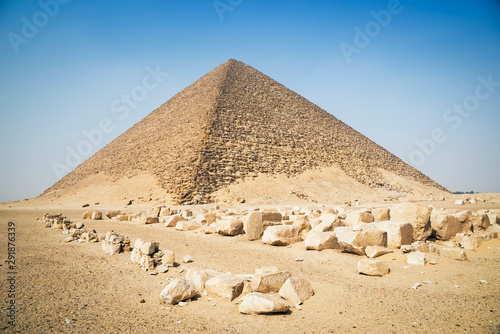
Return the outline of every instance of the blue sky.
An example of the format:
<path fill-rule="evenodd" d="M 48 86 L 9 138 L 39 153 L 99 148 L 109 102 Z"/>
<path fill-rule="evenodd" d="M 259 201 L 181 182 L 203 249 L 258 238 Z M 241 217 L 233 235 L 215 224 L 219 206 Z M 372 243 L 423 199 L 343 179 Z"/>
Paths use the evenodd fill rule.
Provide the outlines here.
<path fill-rule="evenodd" d="M 54 165 L 70 167 L 66 161 L 70 150 L 84 152 L 79 158 L 86 159 L 181 90 L 229 58 L 238 59 L 263 72 L 316 104 L 409 163 L 452 191 L 500 192 L 500 134 L 500 2 L 491 0 L 469 1 L 402 0 L 398 1 L 256 1 L 242 0 L 198 1 L 147 1 L 43 0 L 39 1 L 3 0 L 0 4 L 0 139 L 0 202 L 37 196 L 57 181 L 62 171 L 56 172 Z M 94 134 L 104 120 L 110 122 L 89 147 L 77 146 L 87 139 L 82 131 Z M 136 100 L 127 106 L 128 114 L 117 114 L 115 108 L 124 105 L 123 95 L 135 94 Z M 156 81 L 152 81 L 150 71 L 166 72 Z M 150 89 L 144 90 L 145 77 Z"/>

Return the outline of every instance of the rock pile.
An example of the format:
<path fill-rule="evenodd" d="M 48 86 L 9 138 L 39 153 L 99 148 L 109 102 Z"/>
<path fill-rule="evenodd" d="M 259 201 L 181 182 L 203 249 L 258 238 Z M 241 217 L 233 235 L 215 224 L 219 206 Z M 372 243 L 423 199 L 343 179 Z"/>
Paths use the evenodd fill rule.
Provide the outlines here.
<path fill-rule="evenodd" d="M 102 250 L 106 253 L 110 255 L 118 254 L 118 253 L 130 251 L 130 240 L 127 236 L 111 231 L 106 233 L 105 238 L 102 242 Z"/>
<path fill-rule="evenodd" d="M 75 223 L 65 217 L 61 214 L 53 215 L 46 213 L 43 219 L 46 228 L 50 228 L 58 230 L 63 230 L 62 233 L 65 237 L 64 238 L 64 242 L 70 242 L 74 241 L 83 242 L 99 242 L 99 237 L 95 230 L 88 231 L 84 228 L 84 224 L 80 222 Z"/>

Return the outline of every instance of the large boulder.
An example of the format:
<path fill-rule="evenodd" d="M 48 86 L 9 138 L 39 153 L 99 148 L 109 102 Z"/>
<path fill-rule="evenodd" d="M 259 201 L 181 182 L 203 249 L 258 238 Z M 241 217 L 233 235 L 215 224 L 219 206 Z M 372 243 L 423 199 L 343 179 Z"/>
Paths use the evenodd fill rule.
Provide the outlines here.
<path fill-rule="evenodd" d="M 346 218 L 344 222 L 346 226 L 350 226 L 351 227 L 356 226 L 360 226 L 361 224 L 374 222 L 374 217 L 372 214 L 370 209 L 361 209 L 363 210 L 359 210 L 351 211 L 346 213 Z"/>
<path fill-rule="evenodd" d="M 431 235 L 432 231 L 430 220 L 430 216 L 432 209 L 429 207 L 417 204 L 406 202 L 392 206 L 391 211 L 391 220 L 411 222 L 413 229 L 413 240 L 416 241 L 425 240 Z"/>
<path fill-rule="evenodd" d="M 180 221 L 184 221 L 187 219 L 179 215 L 174 215 L 172 216 L 168 216 L 168 217 L 165 221 L 164 226 L 167 227 L 176 227 L 177 223 Z"/>
<path fill-rule="evenodd" d="M 457 216 L 450 214 L 440 213 L 442 214 L 431 215 L 431 225 L 436 234 L 436 238 L 442 240 L 449 240 L 452 238 L 454 238 L 457 233 L 462 233 L 462 225 L 459 220 Z"/>
<path fill-rule="evenodd" d="M 358 262 L 358 273 L 370 276 L 383 276 L 389 273 L 389 266 L 387 262 L 378 260 L 370 259 L 365 259 Z"/>
<path fill-rule="evenodd" d="M 291 277 L 291 273 L 286 271 L 281 271 L 274 267 L 263 267 L 256 270 L 252 278 L 251 285 L 253 291 L 265 293 L 274 292 L 278 292 L 286 281 Z"/>
<path fill-rule="evenodd" d="M 276 226 L 271 226 L 266 229 L 262 237 L 262 242 L 266 244 L 278 246 L 284 246 L 299 242 L 302 240 L 300 235 L 301 231 L 301 226 L 287 225 L 278 225 Z"/>
<path fill-rule="evenodd" d="M 180 220 L 182 221 L 178 221 L 175 227 L 176 230 L 183 231 L 191 231 L 195 230 L 200 229 L 203 225 L 194 220 Z"/>
<path fill-rule="evenodd" d="M 374 218 L 375 222 L 387 221 L 390 220 L 390 209 L 388 208 L 376 208 L 372 210 L 372 214 Z"/>
<path fill-rule="evenodd" d="M 193 282 L 183 278 L 179 279 L 175 279 L 172 281 L 164 288 L 160 294 L 160 301 L 166 303 L 173 305 L 185 300 L 193 298 L 197 295 L 197 291 L 195 287 Z"/>
<path fill-rule="evenodd" d="M 226 219 L 218 220 L 217 223 L 217 228 L 216 232 L 221 235 L 228 236 L 234 236 L 245 233 L 244 232 L 244 228 L 243 227 L 244 225 L 241 219 L 235 218 L 229 218 L 231 219 Z"/>
<path fill-rule="evenodd" d="M 337 227 L 334 231 L 338 240 L 341 251 L 362 255 L 366 254 L 364 249 L 368 246 L 378 246 L 387 247 L 387 232 L 377 229 L 369 227 Z"/>
<path fill-rule="evenodd" d="M 252 292 L 244 297 L 241 302 L 239 308 L 239 312 L 245 314 L 258 314 L 279 313 L 283 313 L 288 311 L 290 307 L 285 303 L 281 300 L 272 297 L 261 293 L 256 292 Z"/>
<path fill-rule="evenodd" d="M 342 226 L 344 225 L 342 223 L 336 214 L 332 214 L 330 213 L 317 218 L 321 222 L 315 226 L 311 229 L 311 233 L 323 232 L 327 232 L 332 231 L 337 227 Z"/>
<path fill-rule="evenodd" d="M 280 296 L 290 302 L 294 304 L 301 304 L 315 293 L 310 282 L 304 279 L 296 277 L 291 277 L 285 282 L 279 291 Z"/>
<path fill-rule="evenodd" d="M 264 232 L 268 226 L 280 224 L 282 217 L 281 213 L 275 212 L 268 212 L 254 211 L 249 214 L 245 219 L 243 226 L 245 232 L 249 240 L 257 240 L 261 238 Z"/>
<path fill-rule="evenodd" d="M 197 290 L 200 291 L 204 289 L 206 281 L 207 281 L 212 278 L 222 274 L 222 273 L 210 269 L 190 268 L 189 268 L 186 274 L 186 279 L 191 280 L 189 281 L 193 282 Z"/>
<path fill-rule="evenodd" d="M 413 227 L 410 223 L 406 222 L 390 221 L 384 221 L 370 224 L 372 226 L 380 230 L 387 232 L 387 247 L 395 249 L 399 248 L 403 245 L 409 245 L 412 243 L 413 235 Z"/>
<path fill-rule="evenodd" d="M 474 232 L 481 231 L 485 231 L 490 225 L 490 223 L 488 215 L 484 213 L 475 213 L 477 214 L 472 214 L 472 228 Z"/>
<path fill-rule="evenodd" d="M 242 279 L 235 276 L 229 273 L 227 273 L 211 278 L 205 282 L 205 289 L 209 294 L 214 295 L 218 297 L 227 299 L 231 301 L 238 297 L 243 291 L 244 283 Z"/>
<path fill-rule="evenodd" d="M 144 224 L 154 224 L 159 223 L 159 219 L 158 217 L 153 215 L 154 216 L 146 216 L 142 217 L 141 222 L 139 223 Z"/>
<path fill-rule="evenodd" d="M 326 249 L 338 249 L 340 248 L 335 232 L 316 232 L 310 231 L 307 235 L 305 239 L 305 245 L 307 250 L 316 250 L 320 251 Z"/>

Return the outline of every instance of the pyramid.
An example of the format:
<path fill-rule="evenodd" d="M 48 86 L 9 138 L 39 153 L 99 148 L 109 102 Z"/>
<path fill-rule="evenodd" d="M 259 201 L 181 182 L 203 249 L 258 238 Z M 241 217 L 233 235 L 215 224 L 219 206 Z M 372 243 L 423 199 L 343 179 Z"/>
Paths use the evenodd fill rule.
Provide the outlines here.
<path fill-rule="evenodd" d="M 370 187 L 396 191 L 397 186 L 385 180 L 379 169 L 382 169 L 409 180 L 444 191 L 448 190 L 319 107 L 255 69 L 231 58 L 177 94 L 45 191 L 48 194 L 74 187 L 90 176 L 102 173 L 114 180 L 143 173 L 153 176 L 156 181 L 171 197 L 174 203 L 199 202 L 209 202 L 213 193 L 238 181 L 261 174 L 277 174 L 296 175 L 311 169 L 332 166 L 340 167 L 350 178 Z"/>

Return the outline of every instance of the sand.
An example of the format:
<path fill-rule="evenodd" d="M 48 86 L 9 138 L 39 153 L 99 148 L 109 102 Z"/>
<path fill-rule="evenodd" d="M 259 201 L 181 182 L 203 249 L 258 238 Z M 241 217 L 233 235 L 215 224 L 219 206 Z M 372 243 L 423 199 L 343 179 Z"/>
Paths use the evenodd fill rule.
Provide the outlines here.
<path fill-rule="evenodd" d="M 12 220 L 16 225 L 16 255 L 17 265 L 16 296 L 17 315 L 15 327 L 8 325 L 5 313 L 8 285 L 6 279 L 7 263 L 2 263 L 1 289 L 3 302 L 0 328 L 7 332 L 30 333 L 143 333 L 147 332 L 184 333 L 381 333 L 496 333 L 500 332 L 500 275 L 500 242 L 497 238 L 483 243 L 477 251 L 467 251 L 470 262 L 458 262 L 431 254 L 429 258 L 437 260 L 437 265 L 409 266 L 405 263 L 406 256 L 399 251 L 384 255 L 380 259 L 389 261 L 391 273 L 383 277 L 371 277 L 357 274 L 356 264 L 363 257 L 341 253 L 336 250 L 306 251 L 302 242 L 289 247 L 274 247 L 265 245 L 258 241 L 248 241 L 244 236 L 226 237 L 178 231 L 155 224 L 148 226 L 110 220 L 96 221 L 84 221 L 87 227 L 102 234 L 112 230 L 129 236 L 133 242 L 137 238 L 160 242 L 160 248 L 174 250 L 178 260 L 188 253 L 195 261 L 183 266 L 207 268 L 238 274 L 253 273 L 256 268 L 272 265 L 309 280 L 316 293 L 302 305 L 302 310 L 293 309 L 287 314 L 267 316 L 249 316 L 238 313 L 238 299 L 232 302 L 215 299 L 209 301 L 205 295 L 183 307 L 160 305 L 158 296 L 168 277 L 181 277 L 180 267 L 172 268 L 166 273 L 152 276 L 131 263 L 129 252 L 111 256 L 102 252 L 100 243 L 63 243 L 61 231 L 43 228 L 42 217 L 45 212 L 62 213 L 74 221 L 80 221 L 85 209 L 42 208 L 36 209 L 20 204 L 0 205 L 0 227 L 3 232 L 0 242 L 3 258 L 7 255 L 7 223 Z M 416 282 L 436 281 L 438 284 L 424 284 L 416 290 L 411 288 Z M 304 257 L 304 262 L 294 261 L 298 257 Z M 128 211 L 140 210 L 139 205 Z M 488 284 L 481 284 L 479 280 L 486 280 Z"/>

